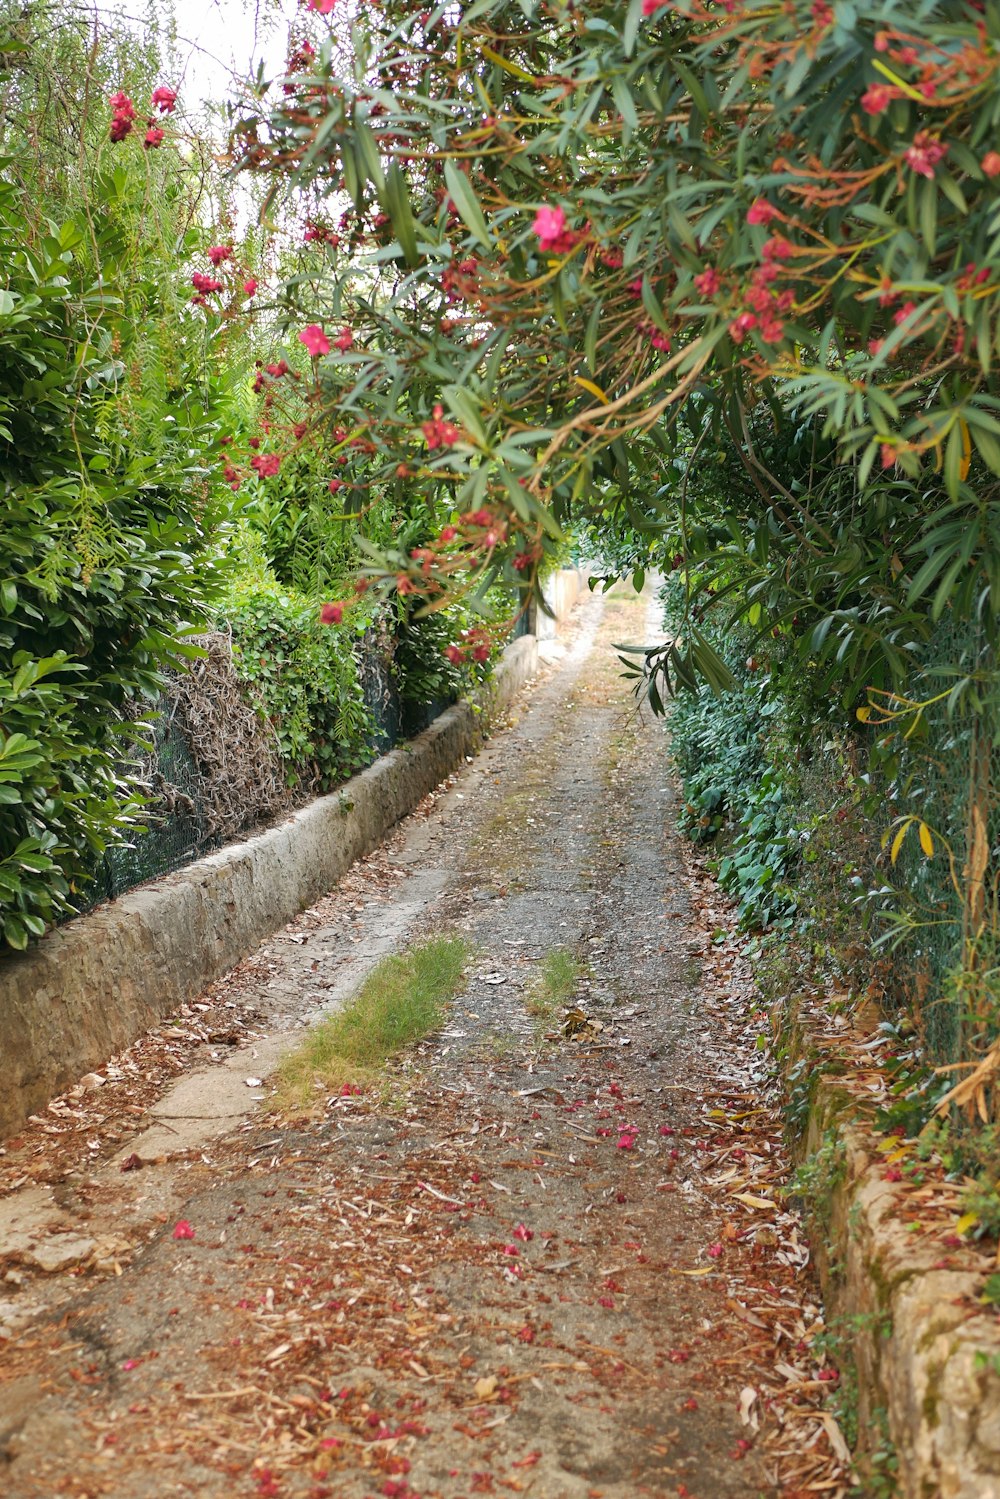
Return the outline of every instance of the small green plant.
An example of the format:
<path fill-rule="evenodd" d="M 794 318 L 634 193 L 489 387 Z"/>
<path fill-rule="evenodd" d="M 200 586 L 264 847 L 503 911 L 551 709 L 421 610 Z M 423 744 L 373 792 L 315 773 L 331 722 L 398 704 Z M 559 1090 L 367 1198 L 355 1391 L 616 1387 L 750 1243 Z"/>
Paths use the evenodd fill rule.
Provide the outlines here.
<path fill-rule="evenodd" d="M 377 964 L 356 994 L 341 1010 L 321 1021 L 279 1067 L 278 1105 L 292 1106 L 306 1102 L 318 1088 L 323 1090 L 375 1081 L 388 1063 L 408 1045 L 431 1032 L 441 1023 L 446 1007 L 459 990 L 470 949 L 463 938 L 442 936 L 427 941 L 402 954 L 388 957 Z"/>
<path fill-rule="evenodd" d="M 828 1216 L 834 1191 L 844 1182 L 846 1174 L 846 1154 L 843 1143 L 833 1129 L 828 1129 L 819 1149 L 803 1161 L 790 1178 L 788 1189 L 790 1194 L 801 1199 L 809 1216 L 821 1220 Z"/>
<path fill-rule="evenodd" d="M 582 964 L 568 948 L 557 948 L 549 952 L 544 959 L 537 977 L 526 997 L 525 1006 L 535 1023 L 536 1030 L 540 1032 L 549 1024 L 555 1012 L 572 998 L 583 972 Z"/>

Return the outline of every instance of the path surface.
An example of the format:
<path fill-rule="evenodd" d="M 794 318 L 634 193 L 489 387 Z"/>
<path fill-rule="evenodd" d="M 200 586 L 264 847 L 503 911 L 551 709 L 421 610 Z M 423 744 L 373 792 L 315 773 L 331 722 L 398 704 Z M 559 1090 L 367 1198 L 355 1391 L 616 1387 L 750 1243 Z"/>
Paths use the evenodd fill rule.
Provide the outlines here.
<path fill-rule="evenodd" d="M 800 1418 L 793 1444 L 815 1452 L 826 1428 L 809 1392 L 823 1385 L 806 1339 L 819 1317 L 800 1272 L 808 1256 L 791 1216 L 770 1206 L 781 1146 L 759 1092 L 759 1061 L 729 964 L 718 970 L 719 922 L 673 831 L 676 811 L 662 728 L 633 716 L 610 643 L 646 637 L 645 602 L 621 591 L 588 604 L 566 656 L 473 765 L 340 888 L 189 1010 L 187 1020 L 109 1070 L 98 1107 L 83 1089 L 9 1149 L 7 1245 L 20 1220 L 27 1251 L 10 1256 L 7 1342 L 0 1365 L 0 1490 L 8 1499 L 287 1496 L 291 1499 L 468 1499 L 477 1494 L 533 1494 L 535 1499 L 748 1498 L 806 1491 L 774 1476 L 774 1413 Z M 329 1099 L 312 1118 L 278 1122 L 243 1117 L 260 1078 L 318 1005 L 336 1006 L 381 953 L 438 930 L 459 930 L 474 945 L 465 988 L 442 1031 L 405 1063 L 383 1104 L 368 1096 Z M 579 960 L 576 1035 L 564 1035 L 561 1014 L 541 1037 L 525 1005 L 546 955 L 560 947 Z M 39 1273 L 39 1222 L 51 1260 L 63 1249 L 64 1273 Z M 107 1101 L 114 1087 L 136 1115 L 131 1126 Z M 165 1071 L 197 1064 L 164 1092 Z M 177 1219 L 193 1225 L 193 1240 L 172 1237 Z"/>

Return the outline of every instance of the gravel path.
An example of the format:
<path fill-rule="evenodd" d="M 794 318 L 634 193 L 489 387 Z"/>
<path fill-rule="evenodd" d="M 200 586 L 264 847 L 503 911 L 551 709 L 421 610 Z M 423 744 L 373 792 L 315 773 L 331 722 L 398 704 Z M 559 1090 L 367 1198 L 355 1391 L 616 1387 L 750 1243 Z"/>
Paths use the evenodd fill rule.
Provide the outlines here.
<path fill-rule="evenodd" d="M 0 1373 L 0 1490 L 8 1499 L 284 1496 L 293 1499 L 468 1499 L 477 1494 L 532 1494 L 537 1499 L 731 1499 L 803 1492 L 777 1476 L 789 1432 L 778 1390 L 823 1384 L 807 1345 L 820 1320 L 802 1271 L 809 1257 L 792 1218 L 769 1200 L 779 1175 L 780 1133 L 766 1103 L 738 960 L 715 963 L 719 918 L 674 831 L 676 808 L 662 726 L 633 715 L 611 643 L 648 637 L 647 603 L 622 590 L 585 604 L 575 638 L 508 728 L 378 855 L 193 1009 L 187 1073 L 156 1104 L 117 1079 L 139 1117 L 128 1130 L 109 1108 L 88 1161 L 78 1161 L 87 1127 L 56 1141 L 64 1160 L 19 1190 L 50 1194 L 56 1246 L 75 1232 L 105 1249 L 48 1278 L 12 1271 L 31 1318 L 13 1319 Z M 465 987 L 443 1028 L 396 1069 L 384 1097 L 335 1097 L 299 1120 L 242 1119 L 248 1088 L 321 1006 L 336 1007 L 381 953 L 440 930 L 462 932 L 474 947 Z M 571 1002 L 540 1025 L 528 1010 L 546 957 L 561 948 L 578 975 Z M 809 1396 L 791 1445 L 815 1448 L 824 1423 Z M 226 1006 L 235 1034 L 209 1027 Z M 178 1219 L 192 1225 L 193 1239 L 172 1236 Z"/>

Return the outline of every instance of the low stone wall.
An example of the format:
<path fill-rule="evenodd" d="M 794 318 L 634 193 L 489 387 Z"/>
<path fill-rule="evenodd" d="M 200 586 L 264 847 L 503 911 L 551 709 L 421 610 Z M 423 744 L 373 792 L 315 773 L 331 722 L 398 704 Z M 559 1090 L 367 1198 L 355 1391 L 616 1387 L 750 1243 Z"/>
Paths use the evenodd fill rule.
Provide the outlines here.
<path fill-rule="evenodd" d="M 54 931 L 26 954 L 0 959 L 0 1138 L 11 1133 L 27 1116 L 87 1071 L 93 1070 L 234 965 L 266 937 L 324 894 L 354 861 L 376 848 L 389 830 L 476 749 L 492 716 L 507 705 L 537 669 L 537 641 L 528 635 L 513 642 L 477 703 L 462 701 L 446 711 L 415 740 L 390 752 L 335 792 L 317 799 L 279 824 L 126 895 Z"/>
<path fill-rule="evenodd" d="M 974 1310 L 984 1284 L 983 1272 L 946 1266 L 940 1235 L 929 1235 L 899 1213 L 900 1205 L 913 1200 L 886 1175 L 886 1164 L 850 1090 L 834 1077 L 820 1076 L 813 1094 L 804 1144 L 809 1182 L 808 1204 L 820 1230 L 812 1235 L 827 1311 L 827 1323 L 851 1344 L 857 1369 L 859 1450 L 873 1452 L 884 1433 L 892 1440 L 899 1461 L 898 1492 L 902 1499 L 1000 1499 L 1000 1325 L 993 1307 Z"/>
<path fill-rule="evenodd" d="M 539 605 L 535 609 L 535 629 L 537 638 L 541 640 L 554 638 L 559 634 L 561 625 L 568 617 L 586 588 L 586 575 L 580 568 L 564 568 L 550 575 L 542 585 L 542 594 L 552 614 L 548 616 Z"/>

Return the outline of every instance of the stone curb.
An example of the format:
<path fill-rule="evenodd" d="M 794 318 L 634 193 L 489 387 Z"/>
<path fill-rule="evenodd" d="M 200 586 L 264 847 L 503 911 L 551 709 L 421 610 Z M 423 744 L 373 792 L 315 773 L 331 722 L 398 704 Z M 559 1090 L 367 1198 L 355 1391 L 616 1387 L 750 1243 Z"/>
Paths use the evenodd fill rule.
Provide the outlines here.
<path fill-rule="evenodd" d="M 477 748 L 492 718 L 508 704 L 537 670 L 538 650 L 534 635 L 514 641 L 475 703 L 462 699 L 407 745 L 397 747 L 332 793 L 312 801 L 279 824 L 134 891 L 52 932 L 26 954 L 0 959 L 0 1140 L 82 1074 L 96 1069 L 246 956 L 257 944 L 327 892 L 351 864 L 376 848 L 388 832 Z"/>
<path fill-rule="evenodd" d="M 901 1499 L 1000 1499 L 1000 1325 L 991 1307 L 970 1314 L 970 1304 L 982 1291 L 983 1275 L 974 1271 L 940 1268 L 942 1246 L 909 1229 L 897 1212 L 903 1191 L 888 1179 L 850 1091 L 823 1075 L 816 1083 L 804 1140 L 810 1214 L 820 1231 L 811 1235 L 827 1309 L 827 1326 L 844 1329 L 854 1355 L 858 1381 L 858 1448 L 861 1453 L 876 1451 L 883 1433 L 890 1437 L 898 1458 L 898 1494 Z"/>

